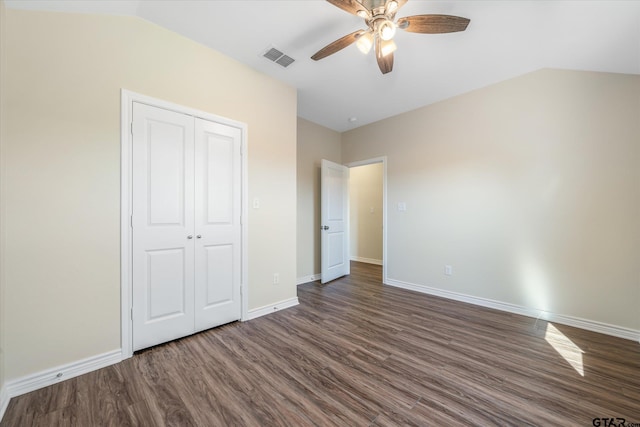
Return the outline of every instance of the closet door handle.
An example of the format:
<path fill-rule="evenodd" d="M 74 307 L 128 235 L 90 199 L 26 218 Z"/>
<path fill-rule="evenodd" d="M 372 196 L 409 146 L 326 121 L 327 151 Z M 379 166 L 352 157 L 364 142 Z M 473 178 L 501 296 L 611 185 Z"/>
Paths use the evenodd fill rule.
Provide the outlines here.
<path fill-rule="evenodd" d="M 196 239 L 199 239 L 203 237 L 200 235 L 195 236 L 198 238 Z"/>
<path fill-rule="evenodd" d="M 193 235 L 189 235 L 188 234 L 187 239 L 193 239 Z"/>

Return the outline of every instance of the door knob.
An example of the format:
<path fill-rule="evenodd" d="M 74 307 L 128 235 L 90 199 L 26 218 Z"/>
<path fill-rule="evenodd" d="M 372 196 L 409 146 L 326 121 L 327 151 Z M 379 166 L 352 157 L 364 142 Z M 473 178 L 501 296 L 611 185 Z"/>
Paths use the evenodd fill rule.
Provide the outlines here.
<path fill-rule="evenodd" d="M 189 235 L 188 234 L 187 239 L 193 239 L 193 235 Z"/>
<path fill-rule="evenodd" d="M 202 238 L 202 237 L 200 234 L 195 237 L 198 239 Z"/>
<path fill-rule="evenodd" d="M 329 230 L 329 226 L 321 226 L 320 229 L 323 230 Z"/>

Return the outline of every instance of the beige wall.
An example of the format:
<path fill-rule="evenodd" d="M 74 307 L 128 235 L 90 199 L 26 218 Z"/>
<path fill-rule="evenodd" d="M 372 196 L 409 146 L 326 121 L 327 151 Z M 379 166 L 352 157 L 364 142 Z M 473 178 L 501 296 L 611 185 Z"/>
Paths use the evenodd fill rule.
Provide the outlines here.
<path fill-rule="evenodd" d="M 382 262 L 383 254 L 383 237 L 382 233 L 383 219 L 383 163 L 377 163 L 356 167 L 350 169 L 349 190 L 349 199 L 350 221 L 349 225 L 350 241 L 350 255 L 352 259 L 368 262 Z"/>
<path fill-rule="evenodd" d="M 5 270 L 4 265 L 4 239 L 5 231 L 4 224 L 5 220 L 4 207 L 5 206 L 4 199 L 5 168 L 4 164 L 5 128 L 5 103 L 3 94 L 5 90 L 5 72 L 6 34 L 5 5 L 4 0 L 0 0 L 0 398 L 5 384 L 5 350 L 4 340 L 6 324 L 5 319 L 5 300 L 4 295 L 5 285 L 4 274 Z M 3 403 L 0 399 L 0 410 Z"/>
<path fill-rule="evenodd" d="M 320 273 L 320 175 L 321 160 L 325 159 L 341 164 L 341 141 L 339 133 L 298 117 L 297 156 L 297 215 L 298 219 L 297 230 L 297 276 L 299 281 L 305 281 L 310 276 Z"/>
<path fill-rule="evenodd" d="M 389 211 L 387 272 L 392 279 L 638 330 L 640 293 L 640 76 L 556 70 L 542 70 L 347 132 L 342 135 L 344 163 L 386 155 Z M 444 276 L 444 265 L 453 265 L 453 276 Z M 408 210 L 401 212 L 396 209 L 398 202 L 405 202 Z"/>
<path fill-rule="evenodd" d="M 296 91 L 291 88 L 186 38 L 136 18 L 7 10 L 7 85 L 2 95 L 7 107 L 3 126 L 6 159 L 5 312 L 6 376 L 8 380 L 120 348 L 120 222 L 120 88 L 125 89 L 248 123 L 249 200 L 259 196 L 262 208 L 249 211 L 249 309 L 296 297 L 295 240 L 296 209 Z M 273 272 L 280 273 L 280 284 L 272 285 Z"/>

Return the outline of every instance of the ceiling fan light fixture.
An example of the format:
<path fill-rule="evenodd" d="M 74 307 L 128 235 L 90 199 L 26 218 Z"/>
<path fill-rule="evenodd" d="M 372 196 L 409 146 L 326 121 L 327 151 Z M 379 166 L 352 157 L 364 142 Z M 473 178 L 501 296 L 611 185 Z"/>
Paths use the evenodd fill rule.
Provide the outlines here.
<path fill-rule="evenodd" d="M 361 18 L 366 19 L 367 19 L 370 17 L 368 11 L 361 9 L 355 14 Z"/>
<path fill-rule="evenodd" d="M 388 20 L 384 20 L 378 27 L 378 31 L 379 35 L 382 40 L 387 41 L 391 40 L 395 36 L 396 30 L 396 26 L 392 21 Z"/>
<path fill-rule="evenodd" d="M 365 54 L 369 53 L 372 47 L 373 43 L 373 34 L 370 32 L 366 32 L 358 38 L 358 40 L 356 43 L 357 48 L 364 54 Z"/>
<path fill-rule="evenodd" d="M 395 12 L 398 8 L 398 4 L 397 1 L 393 0 L 392 0 L 388 2 L 386 6 L 386 14 L 390 14 Z"/>
<path fill-rule="evenodd" d="M 384 41 L 386 40 L 382 40 L 380 41 L 381 45 L 381 54 L 383 57 L 388 55 L 396 51 L 397 50 L 397 46 L 393 40 Z"/>

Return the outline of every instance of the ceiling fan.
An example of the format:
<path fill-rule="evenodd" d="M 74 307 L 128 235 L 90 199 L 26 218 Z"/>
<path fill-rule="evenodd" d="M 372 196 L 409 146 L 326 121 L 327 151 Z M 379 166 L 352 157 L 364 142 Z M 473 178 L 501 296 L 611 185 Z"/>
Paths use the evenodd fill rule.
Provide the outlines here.
<path fill-rule="evenodd" d="M 355 42 L 360 51 L 367 54 L 373 46 L 379 68 L 384 75 L 392 71 L 394 58 L 393 53 L 396 49 L 396 45 L 393 40 L 397 28 L 416 33 L 433 34 L 464 31 L 471 20 L 456 16 L 432 14 L 403 17 L 394 22 L 396 13 L 409 0 L 326 0 L 331 4 L 350 13 L 363 18 L 368 28 L 355 31 L 329 44 L 310 57 L 317 61 L 341 50 Z"/>

